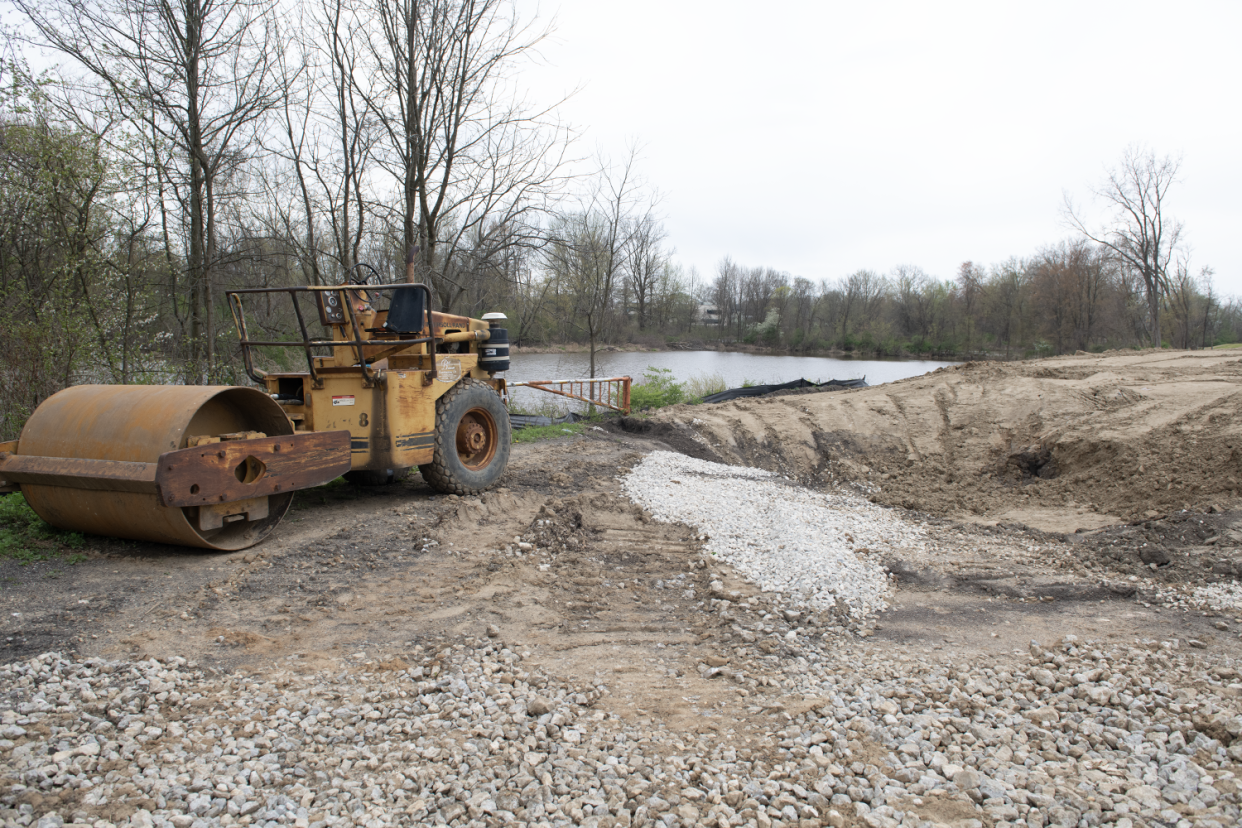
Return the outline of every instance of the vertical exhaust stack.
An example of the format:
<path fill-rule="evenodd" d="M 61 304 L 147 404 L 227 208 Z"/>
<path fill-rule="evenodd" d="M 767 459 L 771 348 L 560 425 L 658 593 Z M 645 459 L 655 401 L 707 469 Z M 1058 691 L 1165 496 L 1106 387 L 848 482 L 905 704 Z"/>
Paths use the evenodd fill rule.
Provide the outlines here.
<path fill-rule="evenodd" d="M 483 314 L 482 319 L 489 324 L 489 336 L 485 343 L 479 346 L 479 365 L 486 371 L 493 374 L 509 370 L 510 366 L 509 353 L 509 343 L 507 331 L 502 325 L 507 319 L 505 314 L 498 312 Z"/>

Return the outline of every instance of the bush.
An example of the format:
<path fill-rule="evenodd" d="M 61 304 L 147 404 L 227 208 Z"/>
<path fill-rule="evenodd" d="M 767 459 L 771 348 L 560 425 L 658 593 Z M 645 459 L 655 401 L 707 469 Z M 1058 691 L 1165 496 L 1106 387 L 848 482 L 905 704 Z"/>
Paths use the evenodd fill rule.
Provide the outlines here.
<path fill-rule="evenodd" d="M 673 405 L 686 401 L 686 393 L 685 386 L 674 379 L 671 369 L 650 366 L 644 371 L 643 379 L 640 383 L 632 385 L 630 394 L 631 410 L 655 409 Z"/>
<path fill-rule="evenodd" d="M 902 355 L 905 350 L 901 342 L 892 337 L 888 337 L 878 342 L 875 347 L 875 355 L 879 357 L 897 357 Z"/>

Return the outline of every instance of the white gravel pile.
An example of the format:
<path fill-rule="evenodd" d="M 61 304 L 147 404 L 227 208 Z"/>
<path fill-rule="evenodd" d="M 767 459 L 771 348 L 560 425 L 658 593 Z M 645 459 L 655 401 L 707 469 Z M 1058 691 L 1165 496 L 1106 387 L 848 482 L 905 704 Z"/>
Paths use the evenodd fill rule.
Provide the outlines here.
<path fill-rule="evenodd" d="M 732 565 L 766 591 L 783 591 L 816 610 L 839 606 L 856 618 L 887 608 L 888 583 L 884 569 L 861 555 L 895 549 L 921 551 L 926 544 L 926 530 L 857 496 L 814 492 L 788 483 L 773 473 L 758 469 L 712 463 L 661 450 L 648 455 L 621 480 L 628 495 L 660 521 L 688 524 L 707 536 L 707 549 L 718 559 Z"/>
<path fill-rule="evenodd" d="M 1223 583 L 1196 587 L 1191 594 L 1190 599 L 1198 607 L 1215 610 L 1236 611 L 1242 610 L 1242 584 L 1235 581 L 1227 584 Z"/>

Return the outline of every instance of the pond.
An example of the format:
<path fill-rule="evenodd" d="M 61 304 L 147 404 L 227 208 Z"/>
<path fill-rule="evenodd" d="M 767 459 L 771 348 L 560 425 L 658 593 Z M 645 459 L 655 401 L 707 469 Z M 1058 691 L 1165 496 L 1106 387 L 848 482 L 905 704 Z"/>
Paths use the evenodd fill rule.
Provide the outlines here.
<path fill-rule="evenodd" d="M 802 378 L 817 382 L 864 378 L 870 386 L 931 372 L 940 367 L 957 364 L 951 361 L 839 359 L 823 357 L 766 355 L 715 351 L 664 351 L 660 352 L 602 352 L 596 354 L 596 377 L 631 376 L 637 384 L 648 367 L 668 368 L 675 379 L 682 382 L 699 377 L 720 376 L 727 389 L 747 384 L 778 384 Z M 512 368 L 505 375 L 508 382 L 587 378 L 589 374 L 589 355 L 585 353 L 514 354 Z M 519 408 L 542 407 L 552 396 L 528 389 L 513 389 L 511 396 Z"/>

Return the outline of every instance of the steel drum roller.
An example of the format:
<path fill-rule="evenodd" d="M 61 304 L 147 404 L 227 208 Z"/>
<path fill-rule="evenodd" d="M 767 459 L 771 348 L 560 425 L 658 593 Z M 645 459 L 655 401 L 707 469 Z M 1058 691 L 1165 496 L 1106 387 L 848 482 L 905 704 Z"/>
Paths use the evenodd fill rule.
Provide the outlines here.
<path fill-rule="evenodd" d="M 156 464 L 162 453 L 187 448 L 192 438 L 251 431 L 274 437 L 293 434 L 292 424 L 277 403 L 257 389 L 223 386 L 102 386 L 72 386 L 47 399 L 29 418 L 19 438 L 19 454 Z M 109 490 L 104 483 L 97 489 L 23 483 L 22 492 L 33 510 L 45 521 L 60 528 L 88 533 L 222 550 L 238 550 L 256 544 L 278 524 L 290 506 L 292 491 L 267 495 L 267 517 L 256 520 L 234 520 L 214 529 L 200 529 L 199 507 L 164 506 L 155 492 Z"/>

